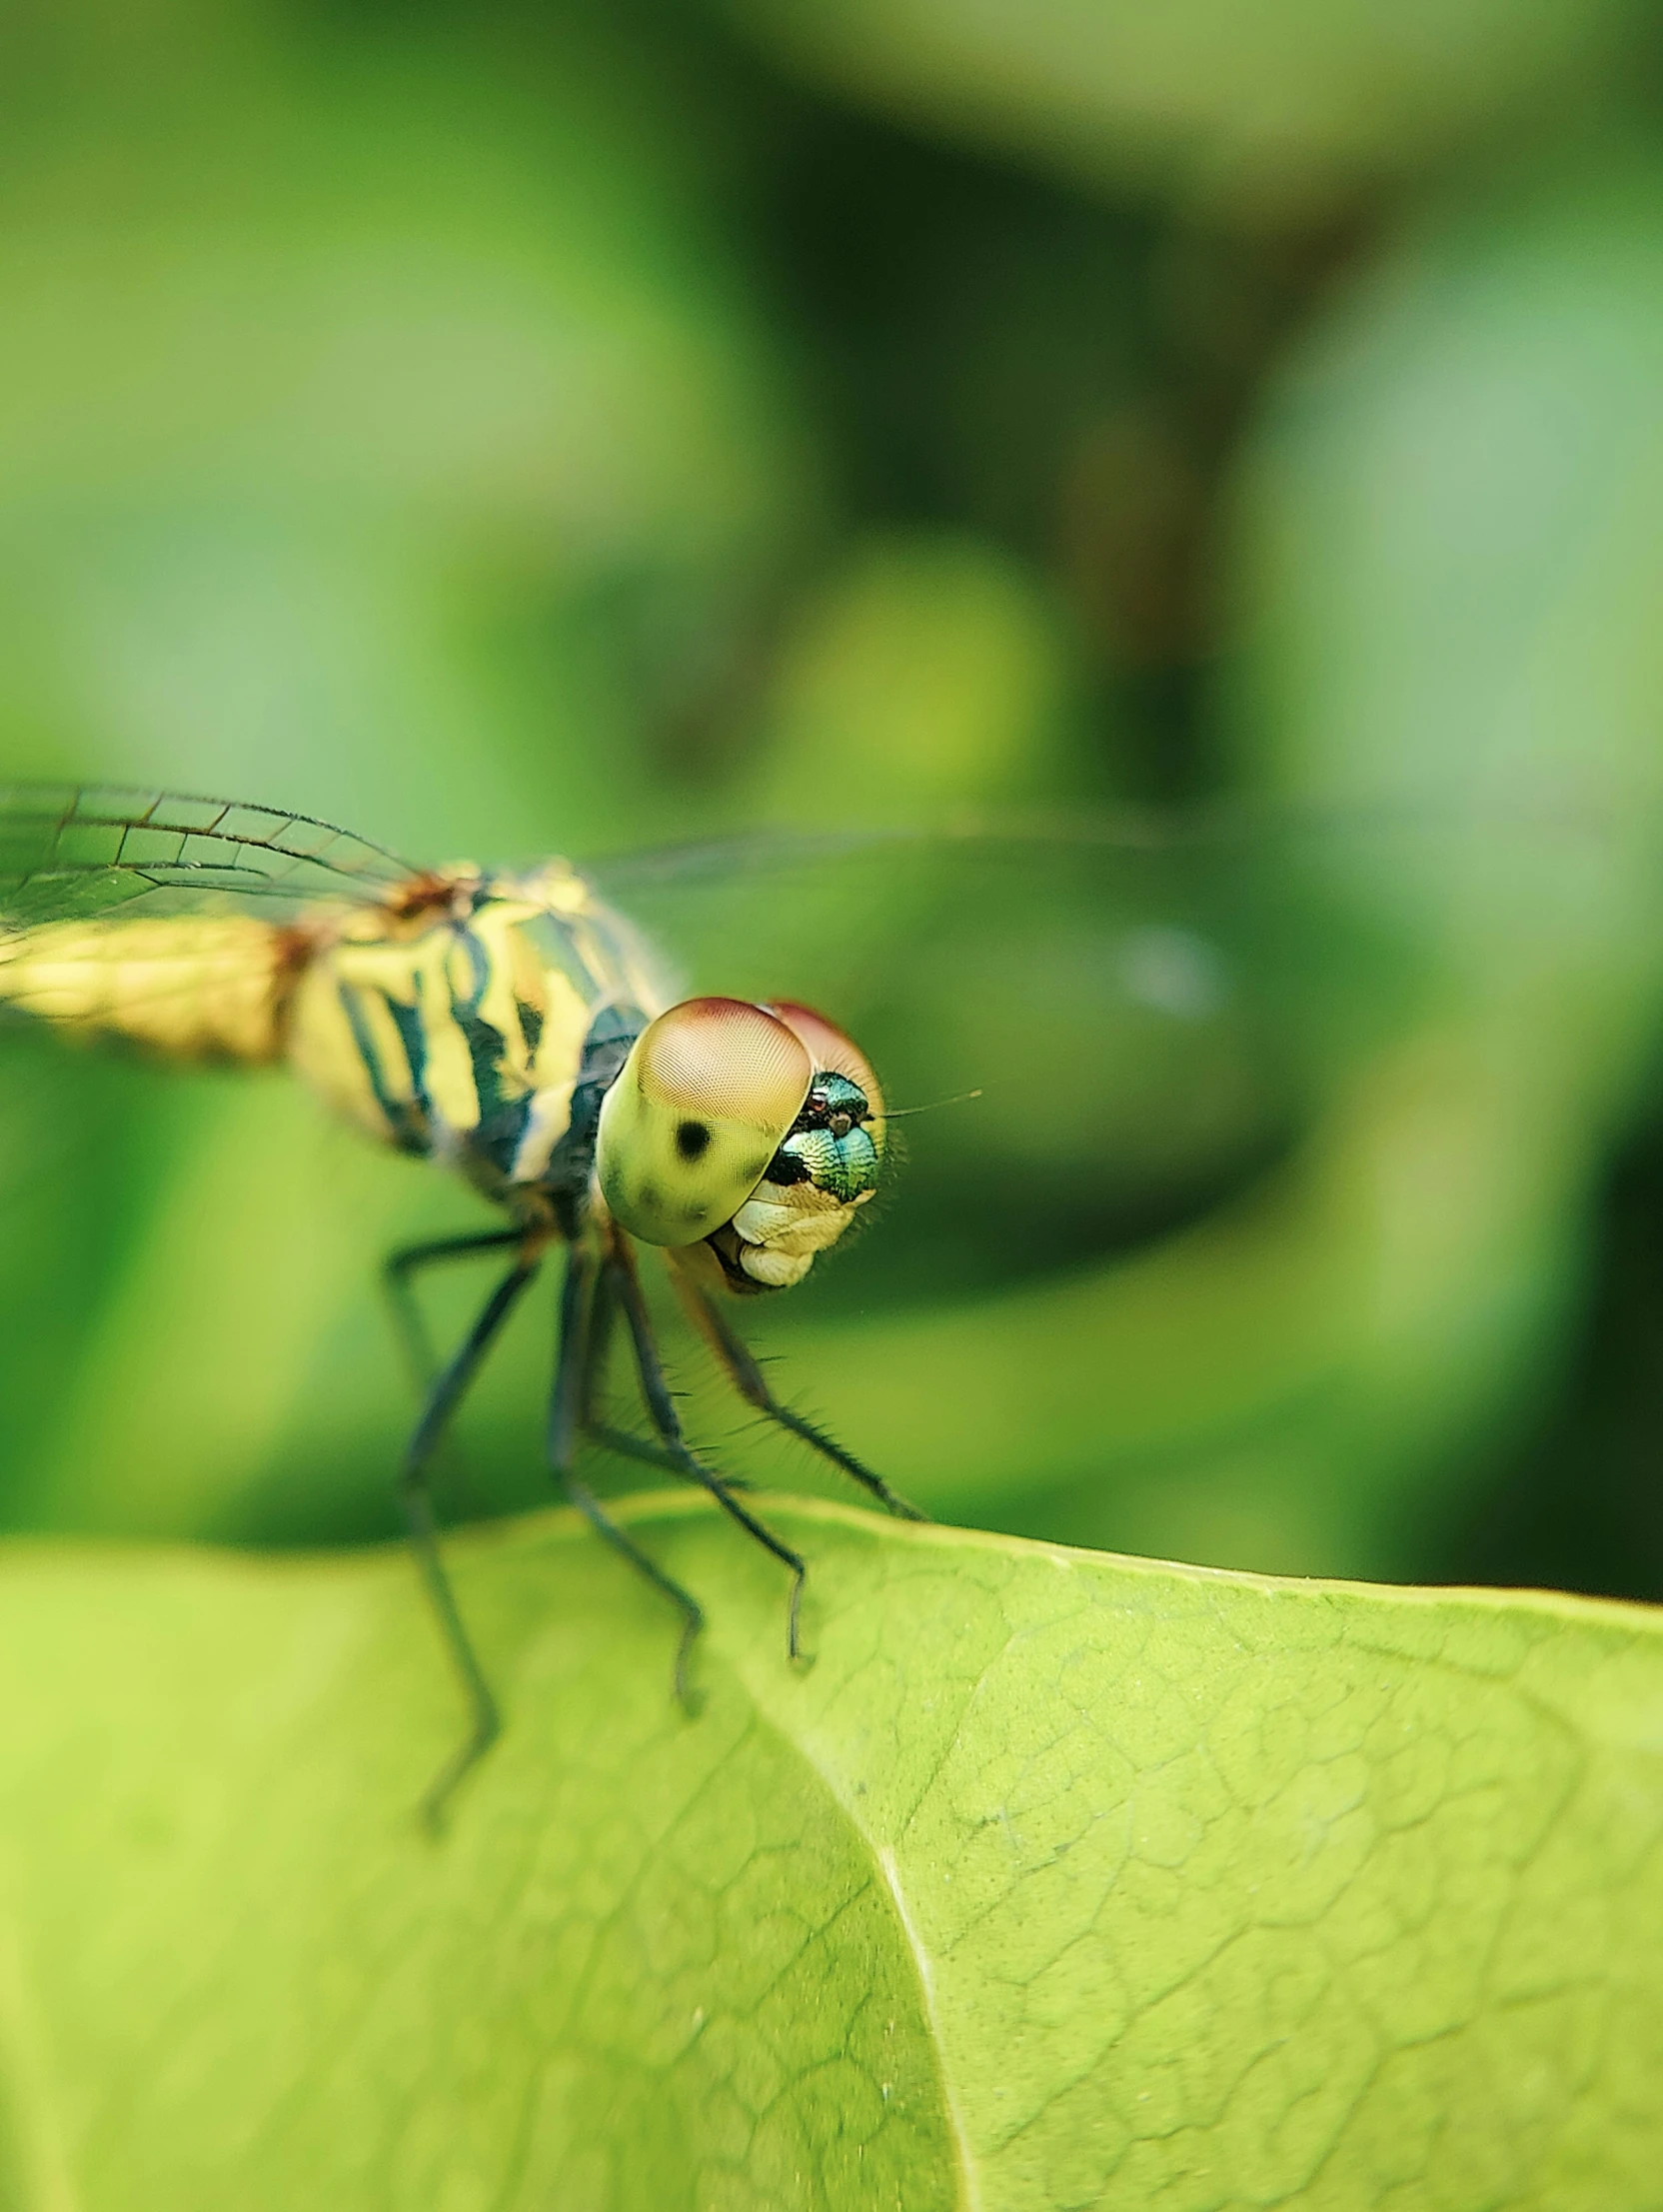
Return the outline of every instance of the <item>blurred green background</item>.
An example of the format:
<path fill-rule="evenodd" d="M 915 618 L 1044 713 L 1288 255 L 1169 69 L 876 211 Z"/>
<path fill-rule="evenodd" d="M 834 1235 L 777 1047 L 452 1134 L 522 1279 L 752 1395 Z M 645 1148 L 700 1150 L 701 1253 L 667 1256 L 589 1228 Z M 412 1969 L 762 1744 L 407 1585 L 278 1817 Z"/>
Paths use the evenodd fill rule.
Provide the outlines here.
<path fill-rule="evenodd" d="M 1271 1571 L 1522 1580 L 1663 1597 L 1663 81 L 1654 11 L 1625 0 L 1098 5 L 969 12 L 930 0 L 633 0 L 626 6 L 60 0 L 6 11 L 0 54 L 0 771 L 217 791 L 325 815 L 422 861 L 606 855 L 757 830 L 924 830 L 982 817 L 1067 833 L 601 870 L 706 988 L 815 998 L 859 1033 L 904 1106 L 979 1086 L 982 1099 L 914 1118 L 880 1219 L 802 1290 L 745 1312 L 784 1388 L 944 1518 Z M 9 1031 L 0 1042 L 0 1512 L 9 1525 L 303 1543 L 382 1535 L 408 1395 L 374 1286 L 383 1248 L 478 1216 L 465 1194 L 336 1130 L 281 1078 L 180 1077 Z M 551 1311 L 529 1305 L 465 1420 L 448 1499 L 459 1516 L 536 1502 Z M 712 1450 L 768 1481 L 818 1487 L 815 1468 L 744 1420 L 676 1333 L 675 1375 Z M 458 1328 L 485 1282 L 466 1270 L 433 1290 L 435 1321 Z M 1147 827 L 1176 808 L 1205 826 L 1173 839 Z"/>

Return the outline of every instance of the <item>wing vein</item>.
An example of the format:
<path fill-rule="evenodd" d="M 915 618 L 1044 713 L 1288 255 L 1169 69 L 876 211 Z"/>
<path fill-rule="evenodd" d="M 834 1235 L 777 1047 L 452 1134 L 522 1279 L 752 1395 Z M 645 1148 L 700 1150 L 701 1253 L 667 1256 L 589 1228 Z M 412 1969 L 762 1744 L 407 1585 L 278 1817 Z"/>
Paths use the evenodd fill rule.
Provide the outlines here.
<path fill-rule="evenodd" d="M 141 900 L 150 911 L 194 911 L 232 899 L 253 897 L 299 906 L 325 899 L 371 904 L 418 871 L 409 862 L 322 819 L 230 799 L 102 786 L 0 787 L 0 922 L 16 927 L 91 916 Z"/>

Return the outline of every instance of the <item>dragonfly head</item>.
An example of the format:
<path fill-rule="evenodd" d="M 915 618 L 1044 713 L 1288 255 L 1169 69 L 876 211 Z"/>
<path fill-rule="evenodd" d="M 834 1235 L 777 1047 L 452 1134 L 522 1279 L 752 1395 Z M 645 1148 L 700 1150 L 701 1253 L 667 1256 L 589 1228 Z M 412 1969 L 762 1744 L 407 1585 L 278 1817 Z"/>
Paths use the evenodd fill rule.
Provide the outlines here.
<path fill-rule="evenodd" d="M 823 1017 L 791 1002 L 762 1007 L 731 1000 L 705 998 L 674 1007 L 645 1030 L 602 1106 L 595 1167 L 607 1206 L 623 1228 L 642 1240 L 678 1248 L 708 1243 L 728 1287 L 742 1292 L 787 1287 L 806 1276 L 817 1254 L 837 1240 L 876 1187 L 883 1149 L 882 1099 L 871 1070 L 852 1042 Z"/>

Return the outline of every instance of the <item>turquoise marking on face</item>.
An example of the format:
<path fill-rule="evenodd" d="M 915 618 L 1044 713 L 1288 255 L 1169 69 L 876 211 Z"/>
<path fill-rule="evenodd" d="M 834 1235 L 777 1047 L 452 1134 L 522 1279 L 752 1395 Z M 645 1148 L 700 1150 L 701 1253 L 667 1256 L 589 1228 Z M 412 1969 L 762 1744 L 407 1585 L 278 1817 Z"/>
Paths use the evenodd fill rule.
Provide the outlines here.
<path fill-rule="evenodd" d="M 841 1135 L 829 1126 L 813 1126 L 795 1131 L 782 1143 L 781 1152 L 801 1162 L 815 1185 L 843 1203 L 851 1203 L 876 1187 L 880 1162 L 876 1145 L 864 1124 L 852 1116 L 868 1111 L 865 1099 L 847 1079 L 829 1073 L 817 1077 L 812 1097 L 824 1099 L 827 1117 L 848 1120 Z"/>

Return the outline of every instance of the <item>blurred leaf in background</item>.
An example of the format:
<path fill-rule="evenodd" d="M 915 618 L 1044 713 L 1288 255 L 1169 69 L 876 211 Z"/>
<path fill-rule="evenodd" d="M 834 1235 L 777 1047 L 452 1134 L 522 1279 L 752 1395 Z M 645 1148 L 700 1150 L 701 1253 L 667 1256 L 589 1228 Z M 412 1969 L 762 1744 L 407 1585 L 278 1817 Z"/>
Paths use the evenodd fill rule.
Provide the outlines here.
<path fill-rule="evenodd" d="M 1380 269 L 1358 280 L 1282 378 L 1249 456 L 1227 571 L 1238 639 L 1216 701 L 1238 787 L 1290 805 L 1239 886 L 1223 935 L 1254 943 L 1296 1001 L 1312 1081 L 1308 1129 L 1285 1164 L 1231 1206 L 1109 1268 L 916 1321 L 852 1323 L 811 1347 L 782 1312 L 780 1335 L 849 1433 L 889 1433 L 931 1377 L 934 1417 L 914 1440 L 907 1478 L 946 1507 L 1074 1538 L 1308 1570 L 1428 1572 L 1485 1458 L 1539 1416 L 1569 1312 L 1583 1289 L 1600 1159 L 1637 1106 L 1656 1033 L 1660 954 L 1656 607 L 1663 584 L 1655 398 L 1663 368 L 1657 178 L 1648 162 L 1599 148 L 1428 213 Z M 1027 1470 L 1021 1496 L 997 1496 L 1011 1465 Z"/>
<path fill-rule="evenodd" d="M 1411 7 L 1370 0 L 1339 9 L 1293 0 L 1244 9 L 1195 0 L 1153 10 L 1129 0 L 1053 0 L 1019 11 L 953 8 L 938 0 L 813 6 L 806 0 L 723 0 L 728 14 L 789 65 L 927 128 L 1000 148 L 1093 186 L 1156 188 L 1213 219 L 1281 228 L 1322 216 L 1349 196 L 1372 196 L 1490 140 L 1529 136 L 1568 104 L 1595 103 L 1645 17 L 1638 0 L 1418 0 Z"/>
<path fill-rule="evenodd" d="M 668 729 L 724 695 L 821 526 L 821 471 L 772 334 L 711 214 L 724 156 L 694 83 L 579 19 L 537 36 L 429 25 L 404 32 L 228 9 L 203 21 L 20 25 L 0 198 L 0 300 L 11 335 L 0 380 L 0 742 L 9 773 L 70 773 L 254 794 L 346 819 L 421 857 L 524 854 L 666 832 L 687 804 L 657 773 Z M 309 1103 L 257 1087 L 120 1082 L 82 1061 L 17 1084 L 15 1157 L 62 1157 L 64 1097 L 73 1093 L 77 1151 L 53 1233 L 11 1245 L 3 1302 L 43 1344 L 34 1316 L 74 1310 L 88 1336 L 78 1369 L 58 1342 L 41 1384 L 75 1405 L 54 1458 L 21 1426 L 9 1478 L 15 1517 L 163 1528 L 214 1525 L 218 1491 L 244 1480 L 307 1385 L 316 1350 L 365 1300 L 376 1250 L 420 1189 L 321 1130 Z M 154 1125 L 142 1187 L 113 1208 L 79 1204 L 133 1116 L 135 1092 Z"/>
<path fill-rule="evenodd" d="M 306 806 L 427 860 L 621 850 L 764 824 L 819 833 L 1013 812 L 1074 833 L 1066 847 L 880 844 L 841 858 L 603 873 L 705 988 L 819 996 L 867 1039 L 902 1104 L 980 1088 L 981 1100 L 904 1123 L 908 1159 L 858 1248 L 751 1320 L 787 1383 L 942 1514 L 1239 1565 L 1433 1573 L 1559 1387 L 1588 1287 L 1601 1164 L 1642 1102 L 1655 1019 L 1657 202 L 1634 11 L 1613 5 L 1334 19 L 1259 10 L 1248 41 L 1205 13 L 1000 25 L 764 9 L 743 11 L 259 10 L 18 23 L 0 196 L 0 294 L 16 337 L 0 375 L 0 727 L 8 768 L 159 779 Z M 13 1521 L 287 1541 L 378 1533 L 407 1401 L 373 1296 L 373 1261 L 394 1237 L 476 1217 L 466 1196 L 363 1150 L 278 1082 L 183 1081 L 8 1041 L 6 1108 L 32 1226 L 0 1259 L 0 1309 L 21 1366 L 4 1493 Z M 528 1308 L 468 1422 L 457 1512 L 532 1502 L 549 1316 Z M 677 1377 L 734 1463 L 812 1487 L 811 1471 L 745 1432 L 684 1342 Z M 1226 799 L 1220 835 L 1141 844 L 1126 803 Z M 461 1326 L 471 1285 L 439 1288 L 436 1316 Z"/>

